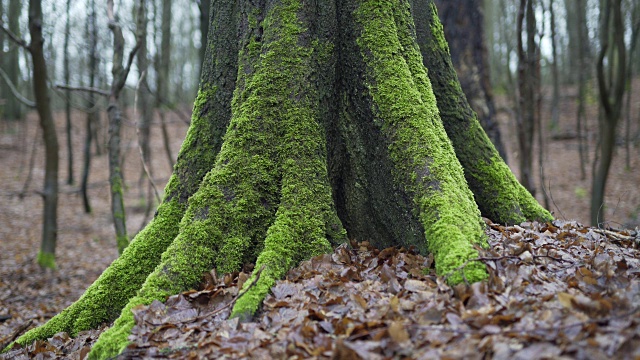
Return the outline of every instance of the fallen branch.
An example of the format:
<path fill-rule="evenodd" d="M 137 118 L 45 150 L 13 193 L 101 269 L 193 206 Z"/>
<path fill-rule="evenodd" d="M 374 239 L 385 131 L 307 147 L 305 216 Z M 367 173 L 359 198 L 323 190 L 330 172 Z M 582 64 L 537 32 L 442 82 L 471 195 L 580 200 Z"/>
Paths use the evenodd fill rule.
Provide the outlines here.
<path fill-rule="evenodd" d="M 18 100 L 26 106 L 31 108 L 35 108 L 37 104 L 33 101 L 28 99 L 21 94 L 19 92 L 6 73 L 0 67 L 0 75 L 4 80 L 7 84 L 12 93 L 16 98 Z"/>
<path fill-rule="evenodd" d="M 34 320 L 28 320 L 21 325 L 16 329 L 6 338 L 0 343 L 0 349 L 4 349 L 10 344 L 20 335 L 28 328 L 30 327 L 33 321 Z"/>
<path fill-rule="evenodd" d="M 10 39 L 16 43 L 18 45 L 22 47 L 28 51 L 30 51 L 30 47 L 26 41 L 15 34 L 4 26 L 4 21 L 0 20 L 0 29 L 8 35 Z"/>

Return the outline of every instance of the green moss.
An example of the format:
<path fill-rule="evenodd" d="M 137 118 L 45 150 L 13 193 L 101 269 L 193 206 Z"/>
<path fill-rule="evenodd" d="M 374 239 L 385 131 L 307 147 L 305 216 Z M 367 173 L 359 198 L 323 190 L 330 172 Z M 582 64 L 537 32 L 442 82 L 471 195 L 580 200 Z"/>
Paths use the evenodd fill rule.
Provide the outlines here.
<path fill-rule="evenodd" d="M 215 134 L 210 130 L 212 125 L 203 114 L 215 97 L 216 89 L 204 83 L 195 103 L 191 125 L 180 152 L 172 175 L 164 191 L 166 195 L 152 220 L 131 242 L 119 258 L 115 260 L 85 292 L 81 298 L 43 325 L 29 331 L 15 341 L 25 346 L 35 340 L 46 339 L 63 330 L 74 336 L 81 331 L 97 328 L 102 323 L 113 321 L 160 261 L 161 256 L 178 233 L 179 225 L 187 206 L 187 198 L 197 187 L 205 173 L 211 168 L 215 155 L 218 151 L 215 139 L 211 139 Z"/>
<path fill-rule="evenodd" d="M 46 252 L 40 251 L 37 256 L 37 262 L 39 266 L 43 268 L 56 269 L 56 261 L 55 254 L 53 253 Z"/>
<path fill-rule="evenodd" d="M 301 4 L 294 0 L 286 0 L 271 8 L 265 18 L 264 30 L 259 57 L 246 50 L 239 54 L 239 82 L 232 103 L 232 118 L 214 167 L 204 178 L 198 190 L 189 200 L 189 206 L 180 224 L 180 232 L 162 256 L 161 262 L 145 281 L 136 297 L 131 300 L 111 329 L 102 335 L 92 351 L 92 356 L 99 357 L 115 356 L 127 343 L 127 336 L 134 322 L 129 309 L 141 304 L 149 304 L 155 299 L 163 301 L 168 296 L 198 285 L 202 273 L 214 267 L 220 273 L 239 270 L 245 262 L 253 262 L 260 253 L 256 263 L 268 265 L 260 281 L 238 304 L 245 304 L 251 299 L 249 308 L 255 310 L 275 279 L 280 278 L 296 261 L 330 249 L 325 233 L 327 219 L 337 219 L 331 207 L 331 193 L 328 184 L 323 134 L 316 120 L 318 98 L 305 81 L 313 53 L 312 49 L 299 45 L 299 37 L 305 30 L 295 16 Z"/>
<path fill-rule="evenodd" d="M 420 45 L 425 62 L 430 69 L 429 75 L 433 83 L 438 106 L 445 129 L 454 146 L 456 155 L 463 167 L 468 184 L 483 215 L 497 222 L 513 224 L 528 220 L 538 220 L 547 221 L 552 219 L 550 213 L 539 205 L 530 193 L 520 185 L 491 142 L 479 123 L 477 115 L 470 107 L 463 92 L 452 64 L 442 27 L 434 5 L 432 1 L 417 10 L 423 22 L 415 25 L 422 26 Z"/>
<path fill-rule="evenodd" d="M 478 256 L 472 244 L 486 245 L 480 214 L 464 178 L 463 172 L 440 120 L 435 98 L 413 35 L 410 31 L 412 23 L 407 2 L 401 7 L 390 1 L 364 1 L 356 12 L 356 19 L 362 26 L 362 32 L 357 41 L 367 65 L 367 86 L 372 97 L 376 116 L 374 120 L 389 140 L 388 149 L 395 167 L 394 174 L 396 180 L 413 198 L 417 212 L 424 227 L 429 250 L 435 254 L 437 272 L 442 275 L 449 274 L 469 260 Z M 486 278 L 487 274 L 482 264 L 471 263 L 464 271 L 467 280 L 473 282 Z M 453 283 L 462 281 L 462 274 L 449 275 L 449 281 Z"/>

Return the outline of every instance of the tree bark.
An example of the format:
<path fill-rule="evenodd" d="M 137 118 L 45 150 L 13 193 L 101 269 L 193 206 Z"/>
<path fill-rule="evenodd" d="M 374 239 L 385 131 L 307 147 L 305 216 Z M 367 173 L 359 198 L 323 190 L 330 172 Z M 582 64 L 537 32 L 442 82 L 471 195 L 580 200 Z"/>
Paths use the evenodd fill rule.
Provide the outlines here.
<path fill-rule="evenodd" d="M 67 148 L 67 184 L 70 185 L 74 183 L 73 151 L 72 140 L 71 104 L 71 91 L 67 90 L 65 93 L 65 105 Z M 70 84 L 69 57 L 69 48 L 70 26 L 70 4 L 71 0 L 67 0 L 65 13 L 66 17 L 63 51 L 64 52 L 63 59 L 63 64 L 64 80 L 65 84 Z"/>
<path fill-rule="evenodd" d="M 88 357 L 104 358 L 116 355 L 125 347 L 134 322 L 131 308 L 197 286 L 203 273 L 215 268 L 219 274 L 239 270 L 246 263 L 256 263 L 254 274 L 244 285 L 248 287 L 261 268 L 260 278 L 235 304 L 231 316 L 250 319 L 273 284 L 299 261 L 330 250 L 331 246 L 346 241 L 346 236 L 371 239 L 374 244 L 412 245 L 434 254 L 437 272 L 452 283 L 480 281 L 488 277 L 484 265 L 476 261 L 476 246 L 487 246 L 480 213 L 442 121 L 418 43 L 409 3 L 401 0 L 320 0 L 245 0 L 239 1 L 215 0 L 212 7 L 211 34 L 199 93 L 195 102 L 192 123 L 157 216 L 92 286 L 81 299 L 42 327 L 24 334 L 17 342 L 23 344 L 61 330 L 95 326 L 96 322 L 112 320 L 115 312 L 122 311 L 111 328 L 103 333 Z M 448 48 L 432 1 L 423 1 L 420 13 L 429 15 L 425 45 L 447 61 L 433 72 L 460 91 L 448 55 Z M 477 140 L 469 144 L 459 143 L 461 154 L 472 154 L 473 147 L 479 146 L 488 160 L 477 167 L 487 173 L 506 168 L 467 104 L 460 120 Z M 525 218 L 534 207 L 533 218 L 552 218 L 510 177 L 501 172 L 482 182 L 508 184 L 493 197 L 510 199 L 511 194 L 520 194 L 528 202 L 508 204 L 522 211 L 514 218 Z M 94 316 L 87 315 L 79 324 L 77 311 L 92 309 L 96 301 L 104 307 Z M 122 283 L 127 283 L 114 302 L 103 294 Z M 176 199 L 175 187 L 188 182 L 189 188 Z M 166 208 L 174 210 L 170 218 L 160 219 Z M 460 93 L 444 95 L 449 100 Z"/>
<path fill-rule="evenodd" d="M 96 132 L 95 129 L 98 125 L 98 114 L 95 108 L 96 102 L 94 92 L 88 93 L 87 107 L 89 110 L 86 115 L 85 128 L 85 137 L 83 149 L 83 165 L 80 189 L 85 213 L 91 213 L 92 210 L 88 194 L 88 182 L 91 165 L 91 145 L 93 141 L 98 142 L 101 140 L 94 138 Z M 89 75 L 89 86 L 93 89 L 96 85 L 96 80 L 98 68 L 97 44 L 98 36 L 98 31 L 96 21 L 96 15 L 95 0 L 89 0 L 89 6 L 90 12 L 86 21 L 86 30 L 89 41 L 89 65 L 88 69 Z"/>
<path fill-rule="evenodd" d="M 152 175 L 150 142 L 151 126 L 153 115 L 152 101 L 147 79 L 149 75 L 148 42 L 148 33 L 147 29 L 148 19 L 146 5 L 144 5 L 138 13 L 141 18 L 136 22 L 140 25 L 138 30 L 140 45 L 137 54 L 138 79 L 137 98 L 138 103 L 137 105 L 138 115 L 135 120 L 137 124 L 138 142 L 142 156 L 142 167 L 146 167 L 149 172 L 147 182 L 144 181 L 147 175 L 145 171 L 141 172 L 139 182 L 140 198 L 145 200 L 148 208 L 153 202 L 153 196 L 151 187 Z"/>
<path fill-rule="evenodd" d="M 156 101 L 159 111 L 161 119 L 161 127 L 165 152 L 170 165 L 173 169 L 174 164 L 173 157 L 171 151 L 168 131 L 166 125 L 165 112 L 168 108 L 169 98 L 169 75 L 171 48 L 172 0 L 162 0 L 162 17 L 160 53 L 157 76 L 157 97 Z M 202 45 L 202 52 L 206 47 L 206 40 Z M 206 34 L 203 34 L 205 40 L 207 38 Z M 202 64 L 204 57 L 204 53 L 201 60 Z"/>
<path fill-rule="evenodd" d="M 626 82 L 626 49 L 624 40 L 625 32 L 620 0 L 608 0 L 601 3 L 603 12 L 601 28 L 601 48 L 597 64 L 597 73 L 600 97 L 600 103 L 603 113 L 599 120 L 599 157 L 594 165 L 594 171 L 592 183 L 591 212 L 591 224 L 598 227 L 605 222 L 604 199 L 607 178 L 612 159 L 615 142 L 616 127 L 620 118 Z M 605 57 L 607 66 L 605 69 Z"/>
<path fill-rule="evenodd" d="M 43 50 L 42 26 L 43 22 L 42 9 L 40 0 L 29 0 L 29 28 L 31 39 L 29 47 L 33 64 L 33 85 L 36 105 L 45 144 L 45 168 L 44 187 L 42 193 L 44 201 L 43 224 L 41 247 L 38 256 L 38 262 L 41 267 L 55 268 L 55 251 L 57 239 L 57 218 L 58 190 L 59 148 L 56 131 L 51 109 L 47 80 L 47 70 Z"/>
<path fill-rule="evenodd" d="M 20 88 L 20 67 L 19 63 L 20 47 L 10 42 L 9 47 L 9 51 L 3 56 L 5 63 L 0 65 L 4 65 L 5 71 L 9 77 L 11 83 L 18 89 Z M 9 0 L 9 4 L 7 13 L 9 30 L 15 35 L 20 36 L 20 25 L 19 21 L 22 8 L 22 2 L 19 0 Z M 6 102 L 4 106 L 4 118 L 10 120 L 19 120 L 22 118 L 23 114 L 21 102 L 12 94 L 5 94 L 6 98 Z"/>

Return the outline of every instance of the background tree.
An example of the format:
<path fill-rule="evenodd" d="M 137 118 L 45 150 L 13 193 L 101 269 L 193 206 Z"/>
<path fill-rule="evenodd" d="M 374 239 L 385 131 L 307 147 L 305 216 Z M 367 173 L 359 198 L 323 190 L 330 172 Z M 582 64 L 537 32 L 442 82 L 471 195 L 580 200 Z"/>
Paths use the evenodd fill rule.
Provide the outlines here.
<path fill-rule="evenodd" d="M 443 24 L 446 38 L 448 42 L 453 63 L 458 75 L 462 89 L 473 109 L 477 113 L 480 123 L 503 159 L 508 159 L 496 118 L 495 106 L 493 102 L 486 46 L 485 41 L 483 5 L 481 0 L 467 0 L 454 2 L 443 0 L 439 0 L 435 2 L 438 9 L 439 17 Z"/>
<path fill-rule="evenodd" d="M 41 2 L 40 0 L 29 0 L 29 29 L 31 40 L 28 49 L 32 57 L 33 75 L 33 86 L 36 105 L 45 145 L 45 167 L 44 186 L 41 194 L 44 200 L 43 227 L 41 247 L 38 256 L 38 262 L 42 267 L 55 268 L 55 250 L 57 238 L 57 223 L 58 191 L 59 148 L 55 126 L 53 119 L 47 82 L 47 68 L 44 53 L 44 39 L 42 35 L 43 16 Z"/>
<path fill-rule="evenodd" d="M 67 149 L 67 184 L 70 185 L 74 183 L 73 149 L 72 142 L 71 102 L 71 90 L 65 90 L 65 105 Z M 63 59 L 63 68 L 65 85 L 70 83 L 69 54 L 70 22 L 71 22 L 70 15 L 70 9 L 71 1 L 67 0 L 65 8 L 65 18 L 66 22 L 65 25 Z"/>
<path fill-rule="evenodd" d="M 517 44 L 518 64 L 518 109 L 516 118 L 519 149 L 519 159 L 520 179 L 524 187 L 535 195 L 532 166 L 533 162 L 533 141 L 537 122 L 538 124 L 537 90 L 540 79 L 539 48 L 536 39 L 537 31 L 533 0 L 521 0 L 518 14 L 517 27 L 518 40 Z"/>
<path fill-rule="evenodd" d="M 330 250 L 331 245 L 347 240 L 343 225 L 352 237 L 375 234 L 372 240 L 376 245 L 395 244 L 411 245 L 434 254 L 437 272 L 453 283 L 486 279 L 485 265 L 471 260 L 478 256 L 474 246 L 486 245 L 478 205 L 497 221 L 511 223 L 529 219 L 551 220 L 550 216 L 514 178 L 487 137 L 461 91 L 433 2 L 429 1 L 355 1 L 310 3 L 293 0 L 263 2 L 214 1 L 207 54 L 190 128 L 156 216 L 123 253 L 87 291 L 82 298 L 40 328 L 32 330 L 17 341 L 23 344 L 59 331 L 78 332 L 119 316 L 111 329 L 103 333 L 89 357 L 110 357 L 122 351 L 133 323 L 132 308 L 197 285 L 202 274 L 214 267 L 219 274 L 239 270 L 246 262 L 256 262 L 252 276 L 245 284 L 245 294 L 235 304 L 232 315 L 245 319 L 251 317 L 274 282 L 299 261 Z"/>
<path fill-rule="evenodd" d="M 625 29 L 622 14 L 621 0 L 607 0 L 601 2 L 601 21 L 600 36 L 601 46 L 597 64 L 597 74 L 602 114 L 599 119 L 599 152 L 594 163 L 594 170 L 592 184 L 591 213 L 591 223 L 595 226 L 599 226 L 604 223 L 604 213 L 602 209 L 604 205 L 604 194 L 615 143 L 616 128 L 621 115 L 622 106 L 626 84 L 625 78 L 627 74 L 626 61 Z"/>
<path fill-rule="evenodd" d="M 108 98 L 109 134 L 109 169 L 110 175 L 109 179 L 111 196 L 111 208 L 119 254 L 123 252 L 129 242 L 126 225 L 123 192 L 124 183 L 122 174 L 120 144 L 122 116 L 119 101 L 119 96 L 125 84 L 136 53 L 142 45 L 143 41 L 142 31 L 146 32 L 145 1 L 141 0 L 138 4 L 137 11 L 136 44 L 129 54 L 126 64 L 124 64 L 124 47 L 125 43 L 122 29 L 115 16 L 113 0 L 107 0 L 107 12 L 109 20 L 109 27 L 113 35 L 112 83 Z"/>
<path fill-rule="evenodd" d="M 7 41 L 10 39 L 5 39 L 7 46 L 7 51 L 3 53 L 3 58 L 0 64 L 8 77 L 8 81 L 19 91 L 21 82 L 20 75 L 21 75 L 19 62 L 20 54 L 20 46 L 12 41 Z M 19 21 L 23 3 L 19 0 L 9 0 L 6 14 L 7 20 L 8 30 L 17 37 L 21 36 L 20 22 Z M 18 120 L 22 118 L 23 114 L 21 101 L 12 92 L 8 91 L 2 94 L 5 100 L 4 111 L 4 118 L 8 120 Z"/>

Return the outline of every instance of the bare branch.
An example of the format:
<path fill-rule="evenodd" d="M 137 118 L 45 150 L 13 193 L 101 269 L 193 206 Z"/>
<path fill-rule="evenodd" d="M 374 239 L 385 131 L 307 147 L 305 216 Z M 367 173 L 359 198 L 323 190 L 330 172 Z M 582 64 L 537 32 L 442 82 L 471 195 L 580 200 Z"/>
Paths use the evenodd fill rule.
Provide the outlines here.
<path fill-rule="evenodd" d="M 23 39 L 18 36 L 12 32 L 7 28 L 4 26 L 4 22 L 0 19 L 0 29 L 9 36 L 9 38 L 13 41 L 18 45 L 22 47 L 28 51 L 30 51 L 30 47 L 28 43 Z"/>
<path fill-rule="evenodd" d="M 81 91 L 93 93 L 104 96 L 109 96 L 110 94 L 108 91 L 97 88 L 81 86 L 72 86 L 64 84 L 58 84 L 54 86 L 59 89 L 75 91 Z"/>
<path fill-rule="evenodd" d="M 15 97 L 22 103 L 28 107 L 33 108 L 37 107 L 36 106 L 36 102 L 32 101 L 21 95 L 6 73 L 5 73 L 3 69 L 0 68 L 0 75 L 4 80 Z"/>

